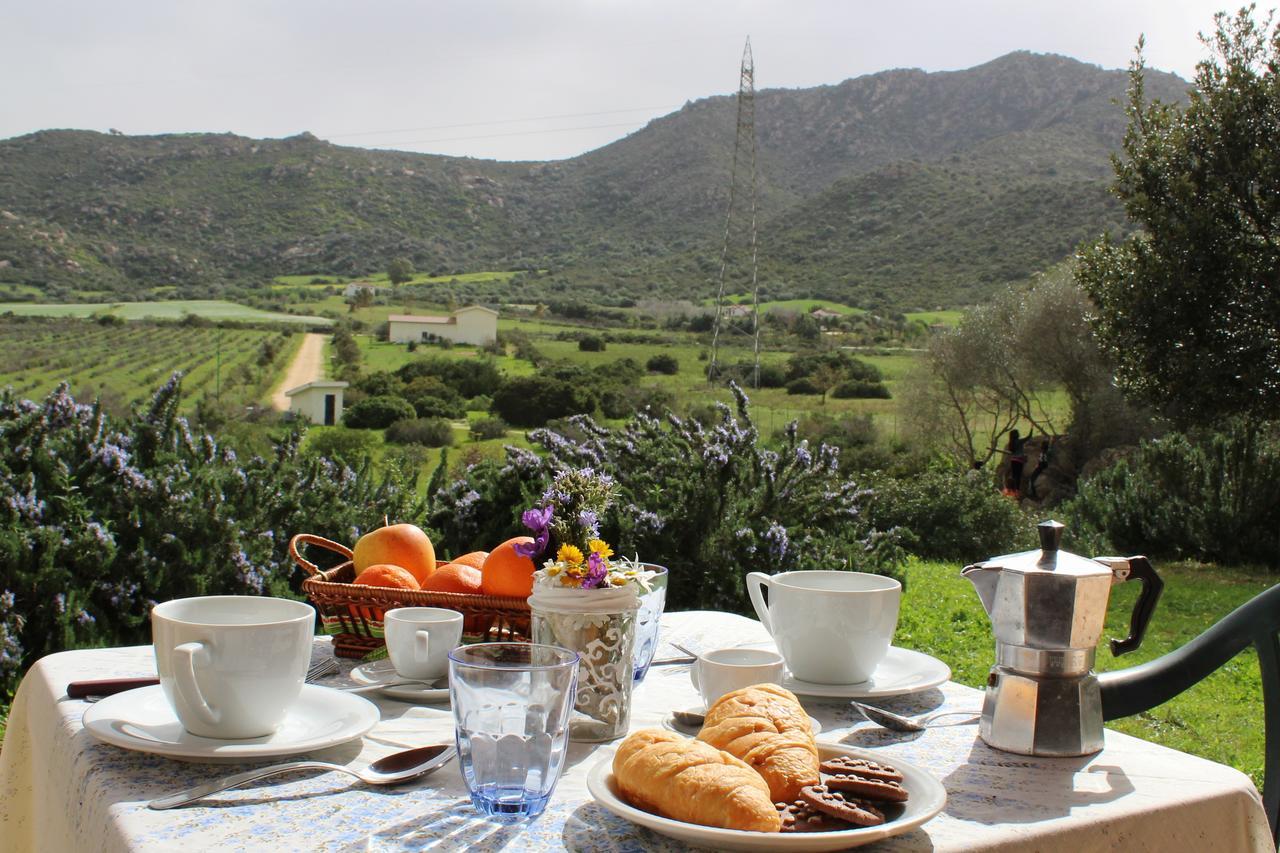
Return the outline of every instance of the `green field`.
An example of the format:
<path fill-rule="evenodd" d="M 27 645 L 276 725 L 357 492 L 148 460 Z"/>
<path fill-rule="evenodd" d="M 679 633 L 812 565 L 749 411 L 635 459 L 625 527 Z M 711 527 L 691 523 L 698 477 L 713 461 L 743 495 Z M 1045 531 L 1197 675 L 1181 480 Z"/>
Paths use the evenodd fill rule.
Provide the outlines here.
<path fill-rule="evenodd" d="M 37 400 L 65 380 L 78 399 L 104 398 L 117 408 L 146 399 L 176 371 L 183 371 L 183 407 L 190 409 L 202 395 L 218 392 L 224 401 L 244 405 L 264 401 L 280 370 L 288 364 L 303 339 L 301 335 L 252 329 L 225 329 L 137 323 L 106 325 L 81 319 L 61 318 L 42 321 L 0 320 L 0 388 L 10 386 L 23 397 Z M 260 364 L 263 344 L 270 341 L 275 345 L 276 355 L 268 364 Z"/>
<path fill-rule="evenodd" d="M 321 274 L 287 275 L 275 276 L 272 285 L 272 290 L 300 287 L 344 287 L 347 283 L 358 282 L 390 287 L 391 283 L 387 274 L 383 272 L 364 276 L 337 276 Z M 432 276 L 425 274 L 416 274 L 400 286 L 408 286 L 449 282 L 470 283 L 496 281 L 506 281 L 517 275 L 521 271 L 480 271 L 453 275 Z"/>
<path fill-rule="evenodd" d="M 957 326 L 965 312 L 958 310 L 938 310 L 935 311 L 910 312 L 904 315 L 908 321 L 920 321 L 929 326 L 939 325 L 946 326 Z"/>
<path fill-rule="evenodd" d="M 129 320 L 152 319 L 180 319 L 189 314 L 216 321 L 222 320 L 252 322 L 286 323 L 329 326 L 332 321 L 324 317 L 299 315 L 265 311 L 222 300 L 175 300 L 119 303 L 73 303 L 63 304 L 19 303 L 0 303 L 0 314 L 11 312 L 19 316 L 37 316 L 82 318 L 98 315 L 107 314 Z"/>
<path fill-rule="evenodd" d="M 866 314 L 867 310 L 827 300 L 811 299 L 793 299 L 785 300 L 762 301 L 758 308 L 763 312 L 776 310 L 800 313 L 809 313 L 820 308 L 843 315 L 857 315 Z M 752 305 L 751 294 L 734 294 L 725 296 L 726 304 Z M 713 297 L 702 300 L 704 307 L 714 308 L 716 301 Z"/>

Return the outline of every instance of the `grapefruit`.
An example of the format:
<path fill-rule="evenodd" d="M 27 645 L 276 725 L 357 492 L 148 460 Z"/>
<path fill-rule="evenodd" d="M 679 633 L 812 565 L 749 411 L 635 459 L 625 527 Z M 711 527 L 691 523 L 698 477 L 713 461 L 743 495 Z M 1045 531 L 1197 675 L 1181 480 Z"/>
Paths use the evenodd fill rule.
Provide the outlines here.
<path fill-rule="evenodd" d="M 481 589 L 481 574 L 480 569 L 454 561 L 447 563 L 437 564 L 436 570 L 420 588 L 424 591 L 478 594 Z"/>
<path fill-rule="evenodd" d="M 397 565 L 389 564 L 375 564 L 359 572 L 353 583 L 357 584 L 411 590 L 419 590 L 420 586 L 415 577 L 407 570 Z"/>
<path fill-rule="evenodd" d="M 482 568 L 481 592 L 487 595 L 526 598 L 532 593 L 533 577 L 536 567 L 531 558 L 519 556 L 513 548 L 518 543 L 531 544 L 534 540 L 528 536 L 517 536 L 504 542 L 492 550 L 484 561 Z"/>

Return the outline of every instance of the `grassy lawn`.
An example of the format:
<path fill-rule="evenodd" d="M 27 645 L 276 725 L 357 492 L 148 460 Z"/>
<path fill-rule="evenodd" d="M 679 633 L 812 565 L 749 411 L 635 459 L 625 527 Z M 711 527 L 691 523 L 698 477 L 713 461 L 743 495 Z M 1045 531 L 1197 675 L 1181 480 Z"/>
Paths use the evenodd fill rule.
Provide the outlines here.
<path fill-rule="evenodd" d="M 84 318 L 97 314 L 109 314 L 129 320 L 146 319 L 181 319 L 184 315 L 191 314 L 214 320 L 228 320 L 252 322 L 282 322 L 312 325 L 329 325 L 331 320 L 321 317 L 270 312 L 222 300 L 175 300 L 163 301 L 116 303 L 80 303 L 58 304 L 22 303 L 0 303 L 0 314 L 11 312 L 17 315 Z"/>
<path fill-rule="evenodd" d="M 1149 712 L 1107 724 L 1112 729 L 1241 769 L 1261 788 L 1264 762 L 1263 701 L 1256 653 L 1251 647 L 1198 685 Z M 1278 577 L 1260 570 L 1234 569 L 1184 563 L 1156 565 L 1167 586 L 1141 648 L 1123 657 L 1113 658 L 1105 645 L 1107 637 L 1127 637 L 1128 621 L 1140 585 L 1126 584 L 1115 587 L 1097 665 L 1100 671 L 1137 665 L 1184 645 L 1235 608 L 1274 584 Z M 926 652 L 948 663 L 957 682 L 981 688 L 993 661 L 994 641 L 988 619 L 971 584 L 959 576 L 960 564 L 914 562 L 908 568 L 906 589 L 895 644 Z"/>
<path fill-rule="evenodd" d="M 955 326 L 959 324 L 964 312 L 959 310 L 939 310 L 934 311 L 910 312 L 905 314 L 906 319 L 910 321 L 918 320 L 923 322 L 927 325 L 936 325 Z"/>

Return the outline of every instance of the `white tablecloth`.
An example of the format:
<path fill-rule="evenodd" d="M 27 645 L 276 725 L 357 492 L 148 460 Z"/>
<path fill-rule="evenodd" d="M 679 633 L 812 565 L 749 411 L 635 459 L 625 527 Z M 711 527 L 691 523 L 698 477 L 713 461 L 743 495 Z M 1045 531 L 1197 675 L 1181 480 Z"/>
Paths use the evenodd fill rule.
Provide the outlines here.
<path fill-rule="evenodd" d="M 0 851 L 224 850 L 531 850 L 624 851 L 681 850 L 683 846 L 617 818 L 593 803 L 584 786 L 587 772 L 613 745 L 574 744 L 548 811 L 534 821 L 512 824 L 486 820 L 472 810 L 455 763 L 415 784 L 386 790 L 363 787 L 341 774 L 281 777 L 217 795 L 200 807 L 160 812 L 146 809 L 146 801 L 241 767 L 182 763 L 97 743 L 80 726 L 85 702 L 65 698 L 65 686 L 71 680 L 154 674 L 151 647 L 66 652 L 46 657 L 31 668 L 15 697 L 0 758 Z M 886 732 L 856 721 L 845 702 L 804 700 L 807 709 L 824 725 L 820 740 L 843 742 L 922 765 L 942 780 L 948 792 L 947 810 L 922 828 L 866 849 L 904 851 L 949 850 L 1178 851 L 1274 851 L 1261 805 L 1250 779 L 1233 769 L 1108 730 L 1103 752 L 1083 759 L 1037 759 L 991 751 L 976 737 L 976 725 L 935 728 L 917 736 Z M 397 749 L 453 740 L 453 722 L 448 706 L 419 706 L 378 698 L 383 720 L 362 741 L 314 754 L 339 763 L 365 764 Z M 663 638 L 705 649 L 768 639 L 758 622 L 726 613 L 670 613 L 663 619 Z M 635 694 L 632 728 L 658 725 L 671 708 L 697 705 L 685 665 L 654 668 Z M 951 683 L 937 689 L 880 703 L 902 712 L 980 707 L 980 692 Z M 317 640 L 317 654 L 329 654 L 326 641 Z M 658 657 L 678 654 L 664 643 Z"/>

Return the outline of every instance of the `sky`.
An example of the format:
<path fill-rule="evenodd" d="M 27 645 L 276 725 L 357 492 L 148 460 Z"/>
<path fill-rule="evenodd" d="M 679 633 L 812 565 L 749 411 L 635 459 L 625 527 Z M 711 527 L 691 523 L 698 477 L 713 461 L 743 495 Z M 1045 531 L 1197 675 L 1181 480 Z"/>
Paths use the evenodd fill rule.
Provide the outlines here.
<path fill-rule="evenodd" d="M 210 131 L 277 138 L 307 131 L 338 144 L 507 160 L 560 160 L 609 143 L 696 98 L 736 93 L 743 44 L 751 37 L 757 89 L 814 87 L 892 68 L 951 70 L 973 67 L 1015 50 L 1062 54 L 1107 68 L 1126 68 L 1143 33 L 1148 65 L 1189 79 L 1206 52 L 1196 35 L 1211 30 L 1219 3 L 1196 0 L 773 0 L 162 0 L 0 0 L 0 139 L 48 128 L 115 129 L 127 134 Z"/>

